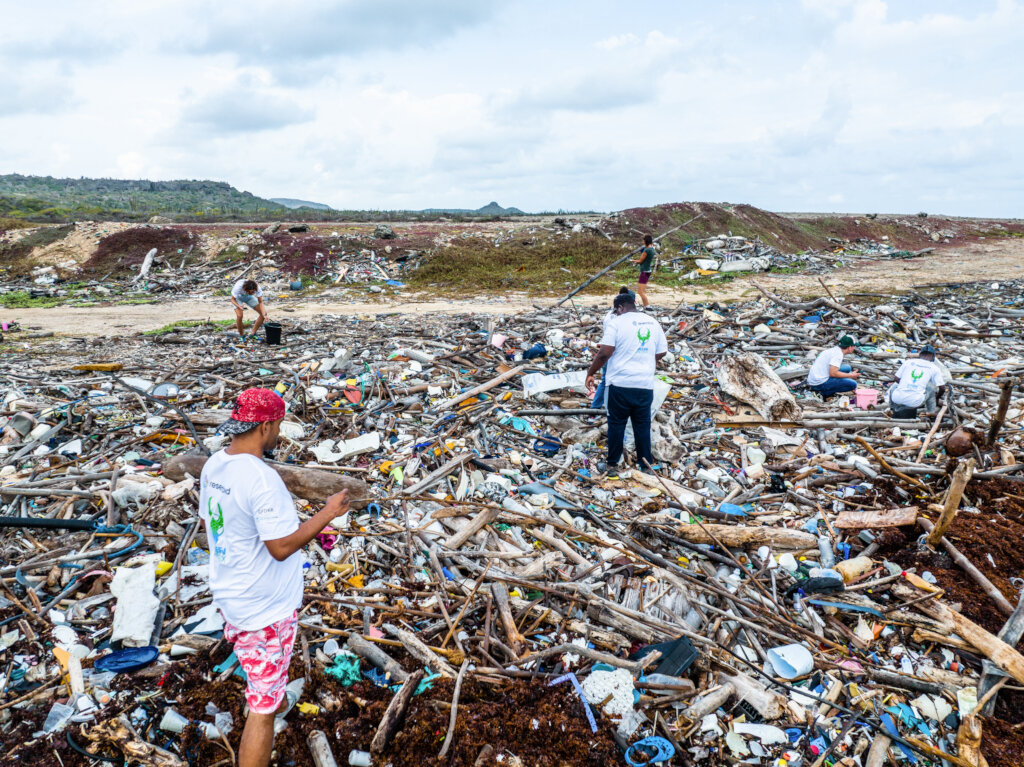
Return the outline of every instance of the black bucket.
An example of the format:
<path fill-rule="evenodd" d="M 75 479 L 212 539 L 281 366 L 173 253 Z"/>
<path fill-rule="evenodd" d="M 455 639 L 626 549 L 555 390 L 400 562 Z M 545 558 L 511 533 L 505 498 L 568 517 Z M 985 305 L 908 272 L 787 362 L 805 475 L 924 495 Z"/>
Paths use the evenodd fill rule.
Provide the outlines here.
<path fill-rule="evenodd" d="M 276 345 L 280 345 L 282 340 L 282 327 L 279 323 L 271 321 L 267 321 L 264 326 L 267 344 Z"/>

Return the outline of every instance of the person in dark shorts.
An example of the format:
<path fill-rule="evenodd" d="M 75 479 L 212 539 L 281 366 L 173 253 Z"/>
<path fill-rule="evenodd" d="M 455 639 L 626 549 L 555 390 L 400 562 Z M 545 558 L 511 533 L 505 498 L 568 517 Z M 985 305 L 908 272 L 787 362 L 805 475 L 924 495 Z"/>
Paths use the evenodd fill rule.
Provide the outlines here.
<path fill-rule="evenodd" d="M 267 310 L 263 300 L 263 293 L 256 282 L 251 279 L 248 280 L 238 280 L 234 285 L 231 292 L 231 302 L 235 309 L 236 321 L 236 326 L 240 337 L 244 340 L 245 336 L 243 321 L 243 315 L 246 308 L 256 310 L 257 318 L 252 329 L 252 338 L 256 337 L 258 331 L 267 318 Z"/>
<path fill-rule="evenodd" d="M 649 234 L 644 235 L 644 245 L 640 252 L 640 257 L 632 262 L 639 264 L 640 272 L 637 288 L 637 294 L 640 298 L 642 303 L 643 309 L 647 309 L 650 304 L 647 294 L 647 286 L 653 270 L 656 251 L 653 245 L 653 237 Z"/>

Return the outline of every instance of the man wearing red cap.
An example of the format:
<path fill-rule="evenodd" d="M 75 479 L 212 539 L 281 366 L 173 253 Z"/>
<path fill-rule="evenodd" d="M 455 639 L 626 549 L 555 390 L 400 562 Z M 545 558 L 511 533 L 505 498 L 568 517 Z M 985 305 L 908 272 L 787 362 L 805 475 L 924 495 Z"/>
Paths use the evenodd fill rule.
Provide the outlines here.
<path fill-rule="evenodd" d="M 264 452 L 275 448 L 286 407 L 284 401 L 272 390 L 255 388 L 240 393 L 231 417 L 219 430 L 231 436 L 231 445 L 210 457 L 201 474 L 200 506 L 211 553 L 210 581 L 214 602 L 225 619 L 224 637 L 231 642 L 247 678 L 248 713 L 239 751 L 238 767 L 265 767 L 269 763 L 275 730 L 275 715 L 282 719 L 297 699 L 300 690 L 288 685 L 288 668 L 296 634 L 297 609 L 301 604 L 304 583 L 300 549 L 349 507 L 345 491 L 332 496 L 318 513 L 301 525 L 291 496 L 278 474 L 263 461 Z"/>

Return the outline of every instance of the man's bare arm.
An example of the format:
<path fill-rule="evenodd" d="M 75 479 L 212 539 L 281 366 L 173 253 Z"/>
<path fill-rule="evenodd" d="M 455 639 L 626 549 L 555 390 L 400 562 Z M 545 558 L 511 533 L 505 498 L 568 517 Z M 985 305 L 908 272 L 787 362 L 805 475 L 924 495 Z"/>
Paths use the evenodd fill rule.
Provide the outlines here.
<path fill-rule="evenodd" d="M 298 551 L 315 537 L 336 517 L 344 513 L 348 508 L 347 491 L 343 490 L 327 499 L 323 508 L 307 521 L 301 524 L 297 530 L 291 534 L 281 538 L 264 541 L 266 546 L 272 557 L 278 561 L 282 561 Z"/>

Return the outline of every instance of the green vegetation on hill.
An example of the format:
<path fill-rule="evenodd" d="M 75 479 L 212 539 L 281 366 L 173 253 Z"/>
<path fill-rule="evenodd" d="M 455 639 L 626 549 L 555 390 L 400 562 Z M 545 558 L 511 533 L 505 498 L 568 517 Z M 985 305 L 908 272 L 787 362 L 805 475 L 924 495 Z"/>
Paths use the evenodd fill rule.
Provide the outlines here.
<path fill-rule="evenodd" d="M 524 215 L 518 208 L 504 208 L 494 203 L 475 210 L 333 210 L 324 205 L 290 198 L 265 199 L 237 189 L 226 183 L 206 180 L 186 180 L 164 181 L 43 177 L 8 174 L 0 176 L 0 220 L 15 220 L 39 223 L 57 223 L 79 220 L 144 222 L 154 216 L 162 216 L 175 222 L 276 221 L 353 221 L 360 222 L 436 220 L 440 214 L 454 220 L 492 220 L 512 215 Z"/>
<path fill-rule="evenodd" d="M 287 211 L 283 206 L 236 189 L 227 183 L 201 180 L 160 181 L 104 179 L 66 179 L 10 174 L 0 176 L 0 216 L 39 222 L 57 222 L 73 220 L 108 220 L 143 221 L 157 215 L 176 220 L 206 221 L 225 220 L 257 220 L 279 217 Z"/>

